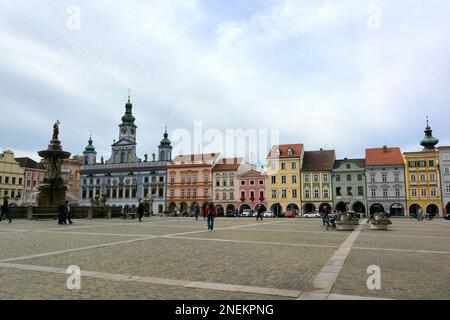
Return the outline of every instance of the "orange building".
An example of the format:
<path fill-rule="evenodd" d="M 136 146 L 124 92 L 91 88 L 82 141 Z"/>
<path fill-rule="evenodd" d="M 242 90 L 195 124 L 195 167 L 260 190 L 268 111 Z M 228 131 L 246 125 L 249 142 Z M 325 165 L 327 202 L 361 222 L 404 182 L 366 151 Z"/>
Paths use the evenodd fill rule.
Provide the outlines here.
<path fill-rule="evenodd" d="M 213 199 L 213 178 L 212 171 L 220 156 L 219 152 L 210 154 L 182 155 L 178 156 L 168 163 L 167 203 L 166 204 L 167 210 L 171 213 L 177 212 L 191 214 L 196 205 L 201 206 L 210 203 Z"/>

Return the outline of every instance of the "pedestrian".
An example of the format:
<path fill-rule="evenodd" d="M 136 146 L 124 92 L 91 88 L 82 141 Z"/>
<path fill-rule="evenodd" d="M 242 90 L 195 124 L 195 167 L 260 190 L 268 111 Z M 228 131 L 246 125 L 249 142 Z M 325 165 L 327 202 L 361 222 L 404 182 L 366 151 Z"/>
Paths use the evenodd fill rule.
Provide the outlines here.
<path fill-rule="evenodd" d="M 65 218 L 66 212 L 66 207 L 64 201 L 62 201 L 59 206 L 58 209 L 58 224 L 61 225 L 66 224 L 66 216 Z"/>
<path fill-rule="evenodd" d="M 3 206 L 2 204 L 1 209 L 0 222 L 3 218 L 3 216 L 4 216 L 9 219 L 9 223 L 13 222 L 12 221 L 12 220 L 9 213 L 9 209 L 8 198 L 6 197 L 4 197 Z"/>
<path fill-rule="evenodd" d="M 202 207 L 202 214 L 204 218 L 204 221 L 206 221 L 208 212 L 208 207 L 206 203 L 204 203 Z"/>
<path fill-rule="evenodd" d="M 207 218 L 208 230 L 213 231 L 214 226 L 215 210 L 214 204 L 212 202 L 209 205 L 208 209 L 207 207 Z"/>
<path fill-rule="evenodd" d="M 200 213 L 200 209 L 198 205 L 196 205 L 194 211 L 195 218 L 198 222 L 198 220 Z"/>
<path fill-rule="evenodd" d="M 69 222 L 69 224 L 73 224 L 73 222 L 71 220 L 71 208 L 68 200 L 67 202 L 66 200 L 65 204 L 65 208 L 64 223 L 67 224 L 67 219 Z"/>
<path fill-rule="evenodd" d="M 137 211 L 139 218 L 139 222 L 142 222 L 142 219 L 144 215 L 144 206 L 143 199 L 140 198 L 139 200 L 139 204 L 137 210 Z"/>
<path fill-rule="evenodd" d="M 259 205 L 257 209 L 257 216 L 256 221 L 258 221 L 258 219 L 262 219 L 260 220 L 263 221 L 263 209 L 261 205 Z"/>

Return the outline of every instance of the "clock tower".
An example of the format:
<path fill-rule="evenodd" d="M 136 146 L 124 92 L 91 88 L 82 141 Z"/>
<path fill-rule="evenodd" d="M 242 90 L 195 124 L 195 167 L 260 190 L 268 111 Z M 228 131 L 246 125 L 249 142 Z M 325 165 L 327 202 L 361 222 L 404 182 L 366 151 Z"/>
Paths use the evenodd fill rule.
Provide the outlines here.
<path fill-rule="evenodd" d="M 133 106 L 131 102 L 131 95 L 129 91 L 128 100 L 125 106 L 125 114 L 122 118 L 122 122 L 119 126 L 119 140 L 112 145 L 112 153 L 111 158 L 106 162 L 115 164 L 122 163 L 131 163 L 142 162 L 136 155 L 136 131 L 137 127 L 134 122 L 135 122 L 135 118 L 132 113 Z"/>

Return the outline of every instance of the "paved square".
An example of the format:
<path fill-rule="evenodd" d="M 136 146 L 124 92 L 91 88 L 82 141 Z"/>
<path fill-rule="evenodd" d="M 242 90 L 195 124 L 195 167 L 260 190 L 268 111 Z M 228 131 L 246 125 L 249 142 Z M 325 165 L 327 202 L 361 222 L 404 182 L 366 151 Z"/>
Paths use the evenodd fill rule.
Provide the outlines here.
<path fill-rule="evenodd" d="M 419 222 L 409 219 L 394 219 L 390 232 L 372 231 L 364 220 L 356 232 L 324 231 L 321 219 L 266 219 L 260 223 L 251 218 L 216 218 L 216 230 L 209 232 L 203 219 L 196 221 L 190 218 L 148 218 L 142 223 L 132 220 L 77 220 L 73 226 L 57 226 L 54 221 L 35 221 L 17 220 L 12 224 L 0 223 L 0 299 L 240 299 L 381 299 L 450 299 L 450 222 L 441 220 Z M 66 268 L 72 265 L 79 266 L 82 271 L 81 290 L 68 290 Z M 367 269 L 371 264 L 381 268 L 381 290 L 369 290 L 366 283 L 369 276 Z"/>

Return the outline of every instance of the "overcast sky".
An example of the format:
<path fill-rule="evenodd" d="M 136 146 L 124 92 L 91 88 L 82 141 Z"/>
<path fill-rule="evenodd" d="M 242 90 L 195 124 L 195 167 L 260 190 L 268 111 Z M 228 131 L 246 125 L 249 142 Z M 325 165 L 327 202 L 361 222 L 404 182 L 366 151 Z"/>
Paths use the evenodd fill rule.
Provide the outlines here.
<path fill-rule="evenodd" d="M 425 125 L 425 117 L 429 114 L 434 132 L 443 145 L 450 145 L 450 0 L 373 1 L 225 0 L 91 1 L 0 0 L 0 148 L 14 150 L 17 156 L 37 156 L 36 151 L 47 147 L 56 118 L 61 121 L 60 136 L 64 148 L 74 154 L 82 153 L 92 130 L 98 154 L 109 159 L 111 143 L 118 137 L 118 127 L 130 87 L 138 131 L 138 156 L 155 152 L 167 123 L 170 132 L 179 129 L 193 130 L 194 121 L 201 121 L 204 129 L 215 128 L 225 133 L 225 129 L 280 129 L 280 143 L 304 143 L 307 150 L 335 148 L 339 157 L 363 157 L 365 147 L 398 146 L 404 151 L 418 150 Z"/>

